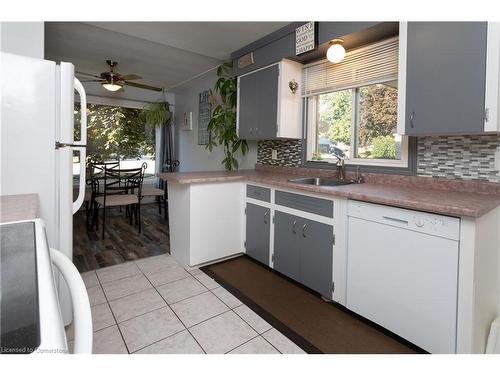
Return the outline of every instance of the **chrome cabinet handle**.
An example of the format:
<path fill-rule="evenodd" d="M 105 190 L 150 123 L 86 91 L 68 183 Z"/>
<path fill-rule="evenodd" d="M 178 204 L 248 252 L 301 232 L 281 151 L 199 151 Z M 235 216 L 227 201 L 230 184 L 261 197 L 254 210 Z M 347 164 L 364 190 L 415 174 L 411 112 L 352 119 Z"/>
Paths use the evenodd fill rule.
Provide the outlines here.
<path fill-rule="evenodd" d="M 296 226 L 297 222 L 295 219 L 292 224 L 293 226 L 292 230 L 293 234 L 294 234 L 298 233 L 296 231 Z"/>
<path fill-rule="evenodd" d="M 305 239 L 306 235 L 307 224 L 304 224 L 302 228 L 302 234 Z"/>
<path fill-rule="evenodd" d="M 415 113 L 413 110 L 410 116 L 410 124 L 411 128 L 414 128 L 414 121 Z"/>
<path fill-rule="evenodd" d="M 267 224 L 268 224 L 268 222 L 266 218 L 268 217 L 269 213 L 269 211 L 266 211 L 264 214 L 264 223 Z"/>

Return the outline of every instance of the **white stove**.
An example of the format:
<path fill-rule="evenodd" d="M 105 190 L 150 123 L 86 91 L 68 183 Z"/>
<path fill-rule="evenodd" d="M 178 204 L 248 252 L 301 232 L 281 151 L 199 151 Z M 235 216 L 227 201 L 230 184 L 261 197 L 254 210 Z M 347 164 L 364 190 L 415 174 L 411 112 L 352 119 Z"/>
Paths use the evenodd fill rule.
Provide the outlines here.
<path fill-rule="evenodd" d="M 44 224 L 41 219 L 22 221 L 0 224 L 1 251 L 0 262 L 1 283 L 0 288 L 0 354 L 19 354 L 42 353 L 61 354 L 68 353 L 65 331 L 54 274 L 54 265 L 63 276 L 69 287 L 73 304 L 75 331 L 75 353 L 92 353 L 92 321 L 89 300 L 83 281 L 77 270 L 67 257 L 58 251 L 49 248 Z"/>

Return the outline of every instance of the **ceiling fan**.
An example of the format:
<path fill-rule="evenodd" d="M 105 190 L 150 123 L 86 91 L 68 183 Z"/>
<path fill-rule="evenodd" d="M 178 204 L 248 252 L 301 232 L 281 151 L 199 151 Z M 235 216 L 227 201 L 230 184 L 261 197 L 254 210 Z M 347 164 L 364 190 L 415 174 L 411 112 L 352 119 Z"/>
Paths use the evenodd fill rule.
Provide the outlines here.
<path fill-rule="evenodd" d="M 109 66 L 110 70 L 105 72 L 102 72 L 99 76 L 92 74 L 76 71 L 77 75 L 87 77 L 91 77 L 94 79 L 83 79 L 82 82 L 100 82 L 103 87 L 104 88 L 109 91 L 115 92 L 123 89 L 124 85 L 155 91 L 159 92 L 162 91 L 162 88 L 156 87 L 135 82 L 131 82 L 134 80 L 141 79 L 142 77 L 136 74 L 129 74 L 123 75 L 114 71 L 114 69 L 118 64 L 118 62 L 110 60 L 105 60 Z"/>

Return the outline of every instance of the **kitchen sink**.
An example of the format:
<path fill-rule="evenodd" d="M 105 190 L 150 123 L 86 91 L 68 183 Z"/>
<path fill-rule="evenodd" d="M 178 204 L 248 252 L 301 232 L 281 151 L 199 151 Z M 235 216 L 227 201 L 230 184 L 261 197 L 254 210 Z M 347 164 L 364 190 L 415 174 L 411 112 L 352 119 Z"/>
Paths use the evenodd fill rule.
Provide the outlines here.
<path fill-rule="evenodd" d="M 302 184 L 312 185 L 319 186 L 338 186 L 347 185 L 355 183 L 355 181 L 351 180 L 343 180 L 327 178 L 296 178 L 298 179 L 293 179 L 287 180 L 290 182 Z"/>

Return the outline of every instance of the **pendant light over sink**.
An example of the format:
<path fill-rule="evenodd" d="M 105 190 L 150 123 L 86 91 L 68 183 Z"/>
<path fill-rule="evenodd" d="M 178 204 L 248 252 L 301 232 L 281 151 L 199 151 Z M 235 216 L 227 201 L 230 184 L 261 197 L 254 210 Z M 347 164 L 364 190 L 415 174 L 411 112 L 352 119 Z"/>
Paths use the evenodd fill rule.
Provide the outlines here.
<path fill-rule="evenodd" d="M 345 48 L 343 46 L 344 40 L 342 39 L 333 39 L 330 43 L 330 47 L 328 48 L 327 53 L 326 55 L 328 60 L 333 63 L 338 63 L 344 59 L 346 52 Z"/>

